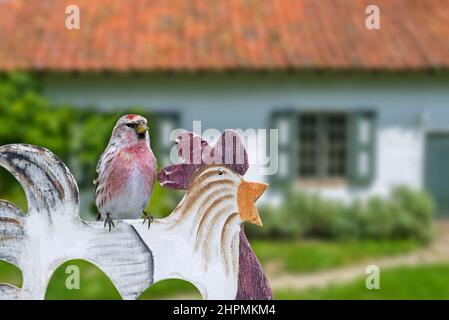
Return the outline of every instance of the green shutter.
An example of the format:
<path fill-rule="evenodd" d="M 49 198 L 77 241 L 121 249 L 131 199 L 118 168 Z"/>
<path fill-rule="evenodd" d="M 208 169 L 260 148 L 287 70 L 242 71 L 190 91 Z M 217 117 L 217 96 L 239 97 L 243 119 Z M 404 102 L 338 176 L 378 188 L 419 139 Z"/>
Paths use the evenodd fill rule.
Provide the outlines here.
<path fill-rule="evenodd" d="M 366 187 L 370 185 L 375 177 L 376 167 L 376 145 L 377 127 L 376 115 L 374 112 L 368 111 L 357 111 L 350 114 L 348 130 L 348 174 L 351 185 L 355 187 Z"/>
<path fill-rule="evenodd" d="M 274 184 L 285 185 L 297 177 L 298 167 L 298 143 L 299 139 L 298 134 L 298 126 L 299 122 L 296 111 L 275 111 L 271 117 L 271 129 L 278 129 L 278 169 L 276 174 L 272 176 L 271 182 Z M 274 161 L 276 157 L 271 160 Z"/>

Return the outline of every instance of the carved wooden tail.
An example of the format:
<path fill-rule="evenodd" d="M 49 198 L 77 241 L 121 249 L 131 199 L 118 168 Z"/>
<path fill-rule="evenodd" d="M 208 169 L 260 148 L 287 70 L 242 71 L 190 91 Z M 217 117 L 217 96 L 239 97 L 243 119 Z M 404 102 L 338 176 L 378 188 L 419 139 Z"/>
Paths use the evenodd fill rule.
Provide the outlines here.
<path fill-rule="evenodd" d="M 24 215 L 20 209 L 11 203 L 0 200 L 0 260 L 4 260 L 19 267 L 19 256 L 22 251 L 23 239 L 25 237 L 24 226 Z M 0 287 L 0 296 L 2 295 L 10 299 L 16 299 L 20 291 L 18 288 L 11 286 L 2 284 Z"/>
<path fill-rule="evenodd" d="M 68 213 L 74 218 L 78 218 L 76 214 L 78 210 L 79 202 L 79 191 L 75 179 L 61 160 L 48 150 L 40 147 L 24 144 L 15 144 L 0 147 L 0 165 L 14 175 L 21 185 L 25 192 L 29 208 L 28 213 L 40 212 L 45 211 L 51 220 L 51 214 L 58 213 Z M 63 210 L 63 212 L 57 212 L 62 208 L 70 207 L 75 210 Z"/>
<path fill-rule="evenodd" d="M 24 219 L 25 217 L 21 210 L 13 204 L 6 201 L 0 201 L 0 258 L 14 265 L 18 266 L 18 258 L 21 251 L 20 245 L 22 240 L 24 237 Z"/>
<path fill-rule="evenodd" d="M 63 162 L 47 149 L 25 144 L 0 146 L 0 165 L 10 172 L 18 180 L 25 192 L 28 204 L 28 214 L 26 215 L 16 206 L 6 201 L 0 200 L 0 259 L 16 265 L 24 272 L 29 272 L 25 258 L 27 249 L 29 249 L 32 235 L 27 232 L 27 220 L 33 217 L 51 224 L 55 214 L 66 215 L 72 221 L 78 217 L 79 193 L 75 180 Z M 24 297 L 21 289 L 8 285 L 0 285 L 0 298 L 15 299 Z M 24 279 L 24 287 L 27 283 L 28 279 Z"/>

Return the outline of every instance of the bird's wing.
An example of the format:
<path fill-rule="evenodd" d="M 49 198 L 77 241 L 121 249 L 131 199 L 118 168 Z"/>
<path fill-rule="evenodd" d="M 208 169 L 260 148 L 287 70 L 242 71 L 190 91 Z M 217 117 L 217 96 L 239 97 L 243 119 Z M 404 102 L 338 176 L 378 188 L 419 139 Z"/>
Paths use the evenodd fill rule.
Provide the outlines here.
<path fill-rule="evenodd" d="M 100 158 L 98 163 L 97 164 L 96 168 L 95 175 L 93 182 L 95 196 L 96 198 L 97 194 L 98 187 L 100 183 L 100 169 L 102 166 L 102 160 L 104 153 L 103 153 Z"/>
<path fill-rule="evenodd" d="M 102 183 L 104 181 L 106 169 L 110 164 L 117 149 L 113 147 L 108 147 L 103 153 L 100 157 L 99 161 L 96 168 L 96 173 L 95 177 L 93 181 L 95 197 L 97 197 Z"/>

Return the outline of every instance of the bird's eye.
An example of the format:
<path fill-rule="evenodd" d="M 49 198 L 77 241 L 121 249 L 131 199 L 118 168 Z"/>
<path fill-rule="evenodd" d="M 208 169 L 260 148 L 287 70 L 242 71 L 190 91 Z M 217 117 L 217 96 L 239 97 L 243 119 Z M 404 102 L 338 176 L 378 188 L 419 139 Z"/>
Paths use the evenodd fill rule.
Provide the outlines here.
<path fill-rule="evenodd" d="M 136 124 L 132 123 L 129 123 L 125 125 L 127 126 L 127 127 L 135 129 L 133 128 L 136 128 Z"/>
<path fill-rule="evenodd" d="M 221 169 L 218 170 L 218 175 L 222 176 L 221 175 L 223 174 L 223 170 Z"/>

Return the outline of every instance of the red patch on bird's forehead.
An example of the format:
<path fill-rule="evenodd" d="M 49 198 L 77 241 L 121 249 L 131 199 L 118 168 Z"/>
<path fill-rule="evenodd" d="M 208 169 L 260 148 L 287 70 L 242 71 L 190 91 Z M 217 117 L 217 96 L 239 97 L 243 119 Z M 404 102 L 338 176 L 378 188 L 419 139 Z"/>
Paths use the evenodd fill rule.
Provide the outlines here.
<path fill-rule="evenodd" d="M 130 114 L 126 116 L 127 118 L 131 120 L 137 117 L 138 116 L 134 114 Z"/>

